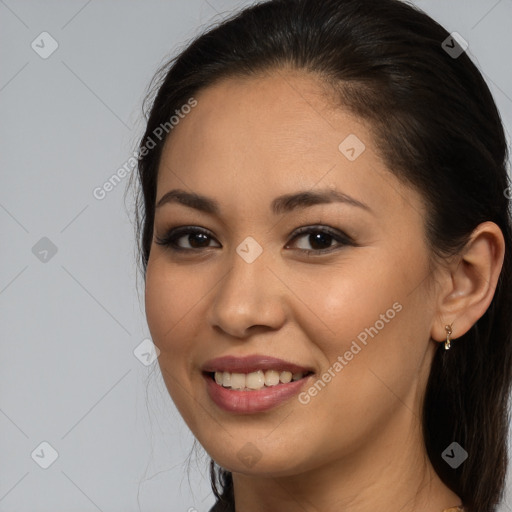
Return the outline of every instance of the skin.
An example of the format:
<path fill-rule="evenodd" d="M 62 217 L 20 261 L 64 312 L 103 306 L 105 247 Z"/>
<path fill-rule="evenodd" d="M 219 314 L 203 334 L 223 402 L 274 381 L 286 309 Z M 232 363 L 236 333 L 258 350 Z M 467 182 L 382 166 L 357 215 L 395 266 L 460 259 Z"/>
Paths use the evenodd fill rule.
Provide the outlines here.
<path fill-rule="evenodd" d="M 146 275 L 146 312 L 151 335 L 160 352 L 159 363 L 168 391 L 191 431 L 214 460 L 233 474 L 237 511 L 249 512 L 306 510 L 327 512 L 387 510 L 425 512 L 439 511 L 461 504 L 460 498 L 445 486 L 433 470 L 425 451 L 420 425 L 421 405 L 435 349 L 446 339 L 445 325 L 453 323 L 452 350 L 457 350 L 457 340 L 484 314 L 492 299 L 503 260 L 504 239 L 497 225 L 487 222 L 477 228 L 463 253 L 431 270 L 424 226 L 427 210 L 419 193 L 395 179 L 376 152 L 369 125 L 334 104 L 316 77 L 287 69 L 249 78 L 229 78 L 195 94 L 198 105 L 176 126 L 165 144 L 158 176 L 156 201 L 174 187 L 205 195 L 219 201 L 221 216 L 210 215 L 173 202 L 156 209 L 154 235 L 164 237 L 171 226 L 198 226 L 212 232 L 206 244 L 196 237 L 181 236 L 178 243 L 192 252 L 181 254 L 153 242 Z M 225 355 L 266 354 L 315 368 L 315 381 L 345 353 L 360 333 L 374 324 L 397 302 L 403 307 L 320 392 L 304 405 L 295 397 L 265 413 L 236 414 L 220 410 L 209 398 L 200 368 L 209 359 Z M 270 209 L 271 200 L 282 194 L 322 188 L 333 188 L 369 205 L 371 211 L 334 201 L 275 216 Z M 296 228 L 313 225 L 327 226 L 350 235 L 358 245 L 341 245 L 333 238 L 316 247 L 308 234 L 292 237 Z M 367 147 L 355 161 L 349 161 L 337 147 L 350 134 L 355 134 Z M 234 250 L 249 235 L 261 245 L 263 253 L 250 265 Z M 261 457 L 251 468 L 237 456 L 249 440 Z M 334 248 L 330 253 L 307 256 L 301 249 Z"/>

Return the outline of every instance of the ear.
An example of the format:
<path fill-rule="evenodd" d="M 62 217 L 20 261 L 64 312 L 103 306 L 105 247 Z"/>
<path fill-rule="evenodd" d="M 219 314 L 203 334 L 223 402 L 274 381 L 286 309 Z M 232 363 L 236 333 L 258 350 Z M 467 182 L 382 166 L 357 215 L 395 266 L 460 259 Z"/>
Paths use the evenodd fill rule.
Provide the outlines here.
<path fill-rule="evenodd" d="M 466 333 L 484 314 L 492 301 L 504 260 L 505 246 L 503 234 L 500 228 L 494 222 L 484 222 L 475 229 L 461 254 L 452 261 L 441 273 L 439 280 L 437 310 L 431 329 L 431 338 L 441 342 L 447 339 L 445 325 L 452 325 L 452 339 L 456 339 Z"/>

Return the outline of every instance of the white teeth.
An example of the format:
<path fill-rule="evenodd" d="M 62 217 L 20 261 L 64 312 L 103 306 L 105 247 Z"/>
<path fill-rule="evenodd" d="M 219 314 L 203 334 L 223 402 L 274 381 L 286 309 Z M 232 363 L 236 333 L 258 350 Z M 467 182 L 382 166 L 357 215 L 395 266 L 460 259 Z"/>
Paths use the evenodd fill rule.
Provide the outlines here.
<path fill-rule="evenodd" d="M 232 373 L 231 376 L 230 385 L 232 389 L 238 389 L 243 390 L 246 386 L 246 378 L 245 374 L 239 373 Z"/>
<path fill-rule="evenodd" d="M 265 378 L 264 374 L 262 370 L 258 370 L 257 372 L 253 372 L 246 375 L 246 387 L 253 389 L 260 389 L 264 387 L 265 383 Z"/>
<path fill-rule="evenodd" d="M 284 371 L 280 373 L 280 381 L 283 383 L 289 383 L 292 379 L 292 373 L 288 371 Z"/>
<path fill-rule="evenodd" d="M 285 384 L 294 381 L 302 379 L 304 375 L 302 372 L 294 373 L 287 371 L 266 370 L 268 371 L 260 370 L 246 374 L 241 373 L 219 372 L 215 372 L 214 378 L 216 383 L 224 387 L 239 390 L 256 390 L 277 385 L 281 383 Z"/>
<path fill-rule="evenodd" d="M 277 385 L 279 382 L 279 372 L 274 370 L 269 370 L 265 372 L 265 385 L 269 387 Z"/>

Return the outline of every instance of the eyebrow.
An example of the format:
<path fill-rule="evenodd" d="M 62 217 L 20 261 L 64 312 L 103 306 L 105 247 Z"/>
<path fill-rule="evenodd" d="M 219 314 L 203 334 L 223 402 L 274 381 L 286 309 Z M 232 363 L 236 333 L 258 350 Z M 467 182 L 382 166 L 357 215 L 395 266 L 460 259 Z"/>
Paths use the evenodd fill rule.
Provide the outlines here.
<path fill-rule="evenodd" d="M 315 191 L 302 191 L 283 195 L 274 199 L 271 204 L 271 211 L 276 215 L 290 212 L 297 209 L 301 209 L 320 204 L 324 204 L 338 202 L 361 208 L 371 213 L 373 213 L 370 207 L 364 203 L 342 192 L 331 189 L 323 189 Z M 155 208 L 159 208 L 168 203 L 177 203 L 209 214 L 220 215 L 221 210 L 218 202 L 211 198 L 195 193 L 191 193 L 181 189 L 173 189 L 162 196 Z"/>

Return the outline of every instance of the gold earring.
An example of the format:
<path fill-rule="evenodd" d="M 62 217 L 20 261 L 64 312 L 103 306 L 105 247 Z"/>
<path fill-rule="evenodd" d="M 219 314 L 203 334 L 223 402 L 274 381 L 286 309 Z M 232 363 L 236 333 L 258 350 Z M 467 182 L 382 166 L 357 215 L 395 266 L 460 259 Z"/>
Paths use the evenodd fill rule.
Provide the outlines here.
<path fill-rule="evenodd" d="M 449 350 L 451 346 L 451 339 L 452 329 L 451 325 L 446 325 L 445 327 L 446 333 L 445 350 Z"/>

